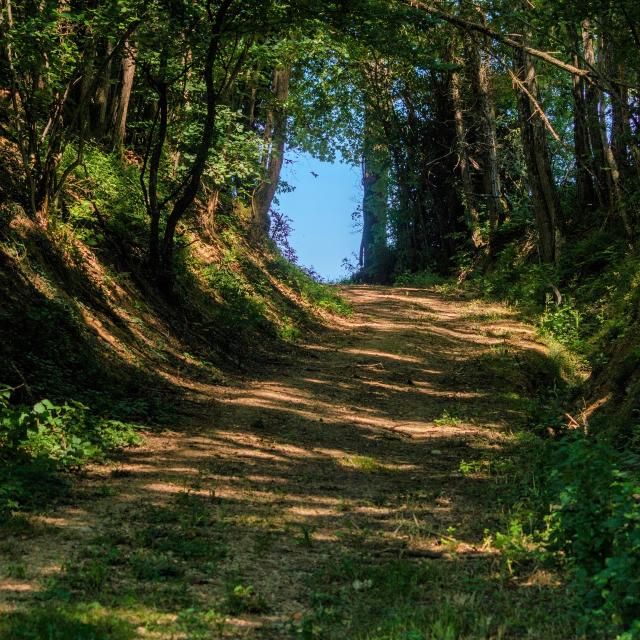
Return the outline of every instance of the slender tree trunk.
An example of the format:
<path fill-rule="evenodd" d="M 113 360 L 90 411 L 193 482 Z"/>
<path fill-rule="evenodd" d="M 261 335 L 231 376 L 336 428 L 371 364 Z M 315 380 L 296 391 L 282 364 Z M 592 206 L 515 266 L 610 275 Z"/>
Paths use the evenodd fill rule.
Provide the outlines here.
<path fill-rule="evenodd" d="M 586 111 L 585 86 L 584 79 L 573 75 L 572 80 L 573 108 L 574 134 L 574 147 L 576 162 L 576 173 L 577 205 L 580 212 L 593 208 L 596 203 L 596 199 L 593 181 L 593 176 Z M 574 56 L 574 65 L 579 65 L 578 57 Z"/>
<path fill-rule="evenodd" d="M 206 51 L 203 75 L 206 88 L 206 113 L 203 124 L 203 129 L 193 162 L 190 169 L 187 180 L 182 192 L 175 201 L 166 223 L 161 245 L 160 266 L 158 277 L 158 285 L 168 293 L 173 289 L 173 277 L 174 239 L 178 223 L 196 198 L 200 184 L 210 152 L 215 143 L 216 110 L 220 93 L 216 89 L 214 82 L 214 63 L 218 55 L 222 33 L 233 0 L 222 0 L 211 26 L 211 33 Z M 231 83 L 240 70 L 238 63 L 233 71 L 228 74 L 227 83 Z"/>
<path fill-rule="evenodd" d="M 483 185 L 489 222 L 489 254 L 493 253 L 495 248 L 495 237 L 500 221 L 504 216 L 504 207 L 502 199 L 498 161 L 498 152 L 495 111 L 491 87 L 491 80 L 488 54 L 484 51 L 478 35 L 472 34 L 467 37 L 466 47 L 468 63 L 470 68 L 472 85 L 473 90 L 476 96 L 476 103 L 482 148 L 483 165 L 482 170 Z"/>
<path fill-rule="evenodd" d="M 617 99 L 612 99 L 611 104 L 612 115 L 611 116 L 612 127 L 611 134 L 611 146 L 615 161 L 623 177 L 627 178 L 631 177 L 631 168 L 629 158 L 630 131 L 629 122 L 629 97 L 628 88 L 619 84 L 617 87 Z M 621 68 L 618 76 L 623 77 L 623 71 Z"/>
<path fill-rule="evenodd" d="M 532 197 L 532 201 L 539 241 L 539 249 L 541 260 L 546 263 L 553 263 L 558 260 L 559 252 L 560 226 L 560 206 L 551 166 L 545 127 L 531 99 L 522 91 L 517 91 L 519 115 L 523 148 L 527 172 L 527 178 Z M 532 59 L 526 52 L 518 51 L 516 58 L 516 75 L 526 88 L 535 101 L 538 95 L 536 74 Z"/>
<path fill-rule="evenodd" d="M 253 205 L 255 216 L 255 226 L 258 238 L 263 237 L 269 232 L 269 213 L 277 188 L 284 159 L 284 154 L 286 142 L 287 120 L 286 101 L 288 97 L 291 72 L 290 67 L 279 65 L 274 69 L 271 89 L 272 93 L 273 104 L 269 109 L 267 114 L 264 139 L 265 149 L 263 160 L 264 179 L 258 187 L 253 198 Z"/>
<path fill-rule="evenodd" d="M 600 116 L 602 97 L 602 90 L 593 83 L 587 83 L 585 90 L 585 105 L 587 128 L 590 146 L 593 159 L 593 173 L 595 180 L 595 188 L 601 210 L 607 212 L 611 210 L 613 202 L 611 178 L 608 168 L 604 141 L 602 136 Z M 596 58 L 594 38 L 589 19 L 584 19 L 581 24 L 582 31 L 583 55 L 588 67 L 592 69 L 596 69 Z"/>
<path fill-rule="evenodd" d="M 111 55 L 113 48 L 111 43 L 107 42 L 105 46 L 106 50 L 106 54 L 109 59 L 103 72 L 101 80 L 96 93 L 96 100 L 98 108 L 95 124 L 96 130 L 100 136 L 104 136 L 107 125 L 107 117 L 110 100 L 111 90 L 111 78 L 112 66 Z"/>
<path fill-rule="evenodd" d="M 379 261 L 386 247 L 386 204 L 387 196 L 385 163 L 377 146 L 371 127 L 373 116 L 370 108 L 366 106 L 362 162 L 362 175 L 363 195 L 362 208 L 363 222 L 359 261 L 360 266 L 367 277 L 375 281 L 381 274 L 375 273 L 381 265 Z"/>
<path fill-rule="evenodd" d="M 166 69 L 166 50 L 162 50 L 161 59 L 162 76 L 157 86 L 158 96 L 158 113 L 159 119 L 158 128 L 149 163 L 149 180 L 147 204 L 150 218 L 149 241 L 149 263 L 153 272 L 158 272 L 160 265 L 160 221 L 162 208 L 160 204 L 158 190 L 160 165 L 168 127 L 168 89 L 165 77 Z"/>
<path fill-rule="evenodd" d="M 134 80 L 136 64 L 137 51 L 135 45 L 129 40 L 125 45 L 123 50 L 122 65 L 122 79 L 120 93 L 114 119 L 113 144 L 115 148 L 120 149 L 123 147 L 126 133 L 126 126 L 129 104 Z"/>
<path fill-rule="evenodd" d="M 479 249 L 483 243 L 480 228 L 480 216 L 475 201 L 472 178 L 470 170 L 466 127 L 465 125 L 463 103 L 461 92 L 460 74 L 457 70 L 451 74 L 450 83 L 451 98 L 454 112 L 456 139 L 456 145 L 458 153 L 458 165 L 462 183 L 463 201 L 467 223 L 471 236 L 471 240 L 475 249 Z"/>
<path fill-rule="evenodd" d="M 623 224 L 627 238 L 631 243 L 634 234 L 622 187 L 621 173 L 619 161 L 626 167 L 625 147 L 621 133 L 622 124 L 620 114 L 622 103 L 622 97 L 619 91 L 619 84 L 613 87 L 617 95 L 609 96 L 610 100 L 612 124 L 612 143 L 609 142 L 606 119 L 606 111 L 607 103 L 606 96 L 602 93 L 599 106 L 599 115 L 601 138 L 607 164 L 608 178 L 611 191 L 611 211 L 619 217 Z M 600 69 L 614 65 L 612 46 L 608 37 L 601 36 L 599 56 Z M 616 117 L 616 104 L 618 112 L 618 117 Z"/>

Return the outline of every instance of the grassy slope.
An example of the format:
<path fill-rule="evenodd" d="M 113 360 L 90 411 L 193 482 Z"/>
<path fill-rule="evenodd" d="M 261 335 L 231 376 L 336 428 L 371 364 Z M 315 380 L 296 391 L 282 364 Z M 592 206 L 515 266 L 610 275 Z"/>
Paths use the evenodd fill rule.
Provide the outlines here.
<path fill-rule="evenodd" d="M 85 166 L 74 178 L 60 214 L 52 218 L 46 231 L 27 218 L 18 205 L 4 205 L 0 210 L 0 386 L 12 388 L 11 401 L 24 408 L 0 410 L 0 517 L 15 503 L 22 508 L 45 504 L 66 493 L 67 468 L 109 453 L 119 427 L 126 434 L 134 423 L 145 429 L 170 422 L 178 406 L 184 412 L 201 385 L 223 382 L 227 376 L 250 371 L 275 353 L 292 349 L 298 335 L 320 325 L 332 313 L 350 311 L 333 290 L 317 283 L 281 257 L 274 246 L 251 246 L 245 239 L 242 210 L 234 211 L 233 218 L 221 216 L 212 232 L 205 236 L 190 231 L 193 221 L 187 220 L 180 232 L 175 293 L 170 299 L 160 296 L 148 280 L 144 265 L 146 215 L 136 194 L 137 167 L 91 149 Z M 54 402 L 56 407 L 39 415 L 30 408 L 44 397 Z M 70 438 L 87 432 L 89 439 L 71 449 Z M 41 436 L 29 436 L 27 429 L 43 431 Z M 86 408 L 62 404 L 81 401 Z"/>
<path fill-rule="evenodd" d="M 171 300 L 160 297 L 147 281 L 143 263 L 147 221 L 135 188 L 137 169 L 94 150 L 88 154 L 87 169 L 76 176 L 61 215 L 52 220 L 46 233 L 23 215 L 19 207 L 9 205 L 0 209 L 0 329 L 7 338 L 0 343 L 1 382 L 20 387 L 18 395 L 30 401 L 46 394 L 58 400 L 77 396 L 103 411 L 102 401 L 108 397 L 108 410 L 147 417 L 155 412 L 167 394 L 180 393 L 169 372 L 184 369 L 203 376 L 221 376 L 224 369 L 250 368 L 261 350 L 267 354 L 283 343 L 291 343 L 302 330 L 322 321 L 323 313 L 347 311 L 337 295 L 285 261 L 273 247 L 251 247 L 244 238 L 241 210 L 219 218 L 214 235 L 200 236 L 189 230 L 194 224 L 188 219 L 180 231 L 176 291 Z"/>

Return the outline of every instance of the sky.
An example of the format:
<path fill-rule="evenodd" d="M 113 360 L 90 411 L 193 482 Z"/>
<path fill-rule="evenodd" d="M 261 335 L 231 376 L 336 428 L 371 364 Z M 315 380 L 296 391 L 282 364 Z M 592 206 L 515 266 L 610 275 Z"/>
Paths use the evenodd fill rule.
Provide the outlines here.
<path fill-rule="evenodd" d="M 325 280 L 335 280 L 347 275 L 341 263 L 345 257 L 354 262 L 353 254 L 358 252 L 361 236 L 354 226 L 352 214 L 359 206 L 362 196 L 360 169 L 340 162 L 328 163 L 317 160 L 306 154 L 294 154 L 289 152 L 281 178 L 296 189 L 292 193 L 278 193 L 279 204 L 278 209 L 292 220 L 293 231 L 289 242 L 296 252 L 302 265 L 314 268 Z"/>

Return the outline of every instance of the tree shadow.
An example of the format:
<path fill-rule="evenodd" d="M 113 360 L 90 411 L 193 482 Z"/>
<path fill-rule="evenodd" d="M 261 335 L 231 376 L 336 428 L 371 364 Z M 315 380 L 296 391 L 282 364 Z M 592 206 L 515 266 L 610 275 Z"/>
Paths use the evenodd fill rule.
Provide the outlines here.
<path fill-rule="evenodd" d="M 79 489 L 78 502 L 86 510 L 84 526 L 91 532 L 73 558 L 80 571 L 57 572 L 60 583 L 77 603 L 96 600 L 119 616 L 135 603 L 175 617 L 187 610 L 214 610 L 229 617 L 230 633 L 260 638 L 300 637 L 300 611 L 321 629 L 349 629 L 349 615 L 362 617 L 353 633 L 364 633 L 366 618 L 383 627 L 404 605 L 421 614 L 408 616 L 422 632 L 443 620 L 468 637 L 520 637 L 528 632 L 541 637 L 570 638 L 566 626 L 556 629 L 548 619 L 565 605 L 558 582 L 532 571 L 522 581 L 500 569 L 500 553 L 484 544 L 487 531 L 504 526 L 511 481 L 518 477 L 517 468 L 494 474 L 494 461 L 508 460 L 519 444 L 508 434 L 524 422 L 531 397 L 557 382 L 558 368 L 522 326 L 506 315 L 470 329 L 468 304 L 423 291 L 360 287 L 349 290 L 359 314 L 341 328 L 328 330 L 241 385 L 218 388 L 201 385 L 179 427 L 170 434 L 149 434 L 147 445 L 119 456 L 113 474 L 89 476 Z M 84 581 L 97 561 L 106 566 L 104 583 L 91 593 Z M 470 620 L 491 603 L 495 610 L 483 636 Z M 338 607 L 335 620 L 322 618 L 328 607 Z M 105 487 L 114 492 L 110 498 L 97 499 Z M 527 617 L 513 614 L 526 607 Z"/>

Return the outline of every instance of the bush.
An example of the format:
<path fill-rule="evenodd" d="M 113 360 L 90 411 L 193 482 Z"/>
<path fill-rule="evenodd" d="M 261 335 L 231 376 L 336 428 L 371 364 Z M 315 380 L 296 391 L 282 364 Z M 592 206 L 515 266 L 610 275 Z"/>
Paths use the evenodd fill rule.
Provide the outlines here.
<path fill-rule="evenodd" d="M 108 454 L 139 443 L 140 439 L 134 426 L 130 424 L 93 416 L 85 405 L 73 400 L 57 406 L 45 398 L 32 406 L 10 404 L 11 389 L 3 387 L 0 391 L 0 513 L 36 502 L 48 496 L 51 491 L 38 492 L 39 486 L 61 487 L 64 483 L 61 473 L 79 470 L 90 461 L 104 459 Z"/>
<path fill-rule="evenodd" d="M 429 288 L 437 285 L 441 285 L 446 282 L 446 278 L 430 271 L 421 271 L 416 273 L 404 272 L 395 277 L 394 286 L 401 287 L 406 287 Z"/>
<path fill-rule="evenodd" d="M 598 442 L 581 433 L 561 441 L 554 449 L 547 478 L 547 500 L 551 507 L 547 520 L 546 536 L 548 548 L 563 557 L 569 568 L 583 604 L 585 625 L 601 630 L 608 638 L 613 630 L 623 638 L 640 638 L 640 474 L 640 458 L 619 452 L 607 443 Z"/>
<path fill-rule="evenodd" d="M 544 334 L 550 335 L 563 345 L 578 352 L 584 351 L 585 345 L 581 337 L 581 329 L 582 313 L 569 301 L 565 301 L 561 306 L 547 301 L 544 312 L 539 321 L 540 330 Z"/>

